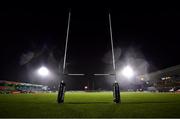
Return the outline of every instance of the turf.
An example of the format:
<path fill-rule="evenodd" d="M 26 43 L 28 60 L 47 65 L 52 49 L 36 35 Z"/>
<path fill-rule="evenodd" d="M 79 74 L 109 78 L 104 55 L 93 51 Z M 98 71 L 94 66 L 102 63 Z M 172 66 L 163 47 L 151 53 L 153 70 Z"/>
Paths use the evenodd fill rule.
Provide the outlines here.
<path fill-rule="evenodd" d="M 65 98 L 65 104 L 57 104 L 56 99 L 58 94 L 52 93 L 30 94 L 0 94 L 0 117 L 58 117 L 114 117 L 163 117 L 161 118 L 168 117 L 180 117 L 180 94 L 170 93 L 154 93 L 132 92 L 125 92 L 121 93 L 122 104 L 116 104 L 112 102 L 112 92 L 67 92 Z"/>

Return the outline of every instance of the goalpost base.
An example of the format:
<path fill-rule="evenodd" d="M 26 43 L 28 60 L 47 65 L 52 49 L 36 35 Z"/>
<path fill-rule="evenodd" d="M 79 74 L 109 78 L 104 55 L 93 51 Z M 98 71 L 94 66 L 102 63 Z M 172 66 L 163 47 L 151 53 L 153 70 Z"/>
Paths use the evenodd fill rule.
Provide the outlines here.
<path fill-rule="evenodd" d="M 60 82 L 58 93 L 57 103 L 58 102 L 59 103 L 63 103 L 64 102 L 65 90 L 65 84 L 62 80 L 62 82 Z"/>

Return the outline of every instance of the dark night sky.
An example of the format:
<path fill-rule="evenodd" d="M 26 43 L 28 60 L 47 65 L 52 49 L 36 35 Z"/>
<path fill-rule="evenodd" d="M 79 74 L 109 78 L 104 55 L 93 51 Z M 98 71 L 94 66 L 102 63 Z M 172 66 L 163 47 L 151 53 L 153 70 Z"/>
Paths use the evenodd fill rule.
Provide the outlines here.
<path fill-rule="evenodd" d="M 166 7 L 162 8 L 158 7 L 132 7 L 130 8 L 126 7 L 120 8 L 101 9 L 89 8 L 71 8 L 72 13 L 70 29 L 68 58 L 67 62 L 71 62 L 74 69 L 67 69 L 70 71 L 79 73 L 84 70 L 85 66 L 90 68 L 85 71 L 90 72 L 94 72 L 99 71 L 98 67 L 102 66 L 101 61 L 104 54 L 110 50 L 110 39 L 108 25 L 108 11 L 111 11 L 114 42 L 115 47 L 119 47 L 122 48 L 122 52 L 131 47 L 138 48 L 150 64 L 149 71 L 153 71 L 175 65 L 180 64 L 179 50 L 180 50 L 179 44 L 180 32 L 180 11 L 175 7 Z M 17 73 L 23 66 L 19 66 L 20 57 L 22 54 L 31 51 L 38 52 L 44 47 L 49 49 L 53 49 L 53 52 L 60 52 L 56 57 L 62 58 L 64 50 L 68 13 L 69 8 L 59 8 L 50 6 L 52 7 L 19 8 L 11 7 L 1 8 L 0 15 L 1 20 L 0 25 L 0 49 L 1 55 L 0 62 L 1 70 L 0 79 L 9 79 L 13 80 Z"/>

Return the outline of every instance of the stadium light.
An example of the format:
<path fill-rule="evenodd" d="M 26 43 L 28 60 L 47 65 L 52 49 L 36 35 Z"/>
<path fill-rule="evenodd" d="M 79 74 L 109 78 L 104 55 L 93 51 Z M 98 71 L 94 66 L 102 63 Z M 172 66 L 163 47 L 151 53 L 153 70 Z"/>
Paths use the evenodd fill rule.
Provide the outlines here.
<path fill-rule="evenodd" d="M 84 89 L 87 90 L 88 88 L 88 86 L 85 86 Z"/>
<path fill-rule="evenodd" d="M 45 67 L 43 66 L 38 69 L 38 74 L 43 77 L 50 75 L 49 74 L 49 70 Z"/>
<path fill-rule="evenodd" d="M 128 66 L 124 67 L 122 71 L 121 70 L 121 74 L 125 77 L 129 79 L 133 77 L 134 76 L 134 72 L 132 68 L 132 66 L 131 68 L 128 64 Z"/>

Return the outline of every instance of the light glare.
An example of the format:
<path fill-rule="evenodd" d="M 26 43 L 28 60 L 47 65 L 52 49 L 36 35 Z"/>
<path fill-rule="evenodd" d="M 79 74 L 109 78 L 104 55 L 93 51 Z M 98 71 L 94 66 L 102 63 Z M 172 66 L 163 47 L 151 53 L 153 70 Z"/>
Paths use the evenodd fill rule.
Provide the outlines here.
<path fill-rule="evenodd" d="M 126 66 L 122 71 L 122 75 L 126 77 L 127 78 L 132 78 L 134 75 L 133 69 L 129 66 Z"/>
<path fill-rule="evenodd" d="M 41 67 L 38 71 L 38 73 L 39 75 L 45 77 L 43 76 L 48 76 L 49 74 L 49 70 L 45 67 Z"/>
<path fill-rule="evenodd" d="M 86 86 L 83 88 L 88 89 L 88 87 Z"/>

